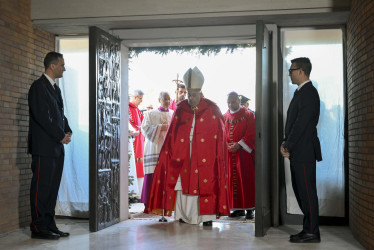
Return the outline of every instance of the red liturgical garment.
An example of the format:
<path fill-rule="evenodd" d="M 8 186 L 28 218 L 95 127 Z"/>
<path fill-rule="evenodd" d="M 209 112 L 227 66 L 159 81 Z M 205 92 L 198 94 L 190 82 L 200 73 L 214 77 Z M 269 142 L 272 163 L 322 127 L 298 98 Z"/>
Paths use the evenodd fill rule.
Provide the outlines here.
<path fill-rule="evenodd" d="M 250 209 L 255 207 L 255 127 L 255 117 L 253 113 L 249 111 L 243 106 L 242 106 L 239 111 L 233 114 L 228 111 L 224 114 L 225 126 L 227 141 L 227 143 L 238 142 L 241 140 L 253 151 L 251 153 L 247 152 L 244 148 L 242 148 L 235 152 L 228 152 L 228 158 L 229 192 L 230 208 L 235 209 Z"/>
<path fill-rule="evenodd" d="M 153 213 L 161 215 L 164 208 L 166 216 L 170 216 L 174 209 L 175 201 L 175 186 L 179 176 L 181 176 L 181 181 L 183 194 L 194 195 L 200 195 L 199 202 L 200 215 L 207 215 L 216 214 L 217 216 L 229 214 L 227 183 L 228 177 L 226 167 L 227 159 L 227 151 L 223 117 L 218 107 L 210 100 L 202 98 L 198 106 L 199 108 L 193 111 L 186 100 L 179 102 L 175 111 L 161 150 L 158 163 L 155 170 L 150 196 L 145 211 L 147 213 Z M 190 154 L 190 134 L 194 115 L 195 111 L 195 125 L 193 133 L 192 146 L 192 151 Z"/>
<path fill-rule="evenodd" d="M 134 145 L 135 158 L 136 168 L 137 178 L 143 178 L 144 176 L 143 162 L 144 146 L 144 137 L 141 133 L 137 136 L 135 136 Z M 139 131 L 143 119 L 143 115 L 140 111 L 137 106 L 136 106 L 130 102 L 129 103 L 129 121 L 130 123 L 136 131 Z"/>

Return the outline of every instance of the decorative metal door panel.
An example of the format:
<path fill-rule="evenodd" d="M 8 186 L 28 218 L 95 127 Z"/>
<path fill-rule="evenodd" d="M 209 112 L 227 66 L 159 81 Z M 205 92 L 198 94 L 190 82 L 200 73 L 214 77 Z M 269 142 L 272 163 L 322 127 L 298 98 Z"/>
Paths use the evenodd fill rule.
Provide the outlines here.
<path fill-rule="evenodd" d="M 120 40 L 112 36 L 106 32 L 95 27 L 90 27 L 89 34 L 89 104 L 89 163 L 90 167 L 89 176 L 89 184 L 90 192 L 89 197 L 90 231 L 98 231 L 119 222 L 120 211 L 119 210 L 119 205 L 120 149 L 120 91 L 121 82 L 120 71 L 121 49 Z"/>

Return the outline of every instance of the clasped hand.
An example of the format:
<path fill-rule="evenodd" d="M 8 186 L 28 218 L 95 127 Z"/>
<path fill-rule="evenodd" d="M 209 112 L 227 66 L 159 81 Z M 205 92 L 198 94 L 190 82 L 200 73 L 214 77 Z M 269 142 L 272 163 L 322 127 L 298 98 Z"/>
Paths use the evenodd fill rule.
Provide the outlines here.
<path fill-rule="evenodd" d="M 129 130 L 129 134 L 132 136 L 138 136 L 140 133 L 140 131 L 133 131 Z"/>
<path fill-rule="evenodd" d="M 68 144 L 72 141 L 71 140 L 72 133 L 68 132 L 69 133 L 65 134 L 65 136 L 61 141 L 62 144 Z"/>
<path fill-rule="evenodd" d="M 284 142 L 281 144 L 280 151 L 281 153 L 284 158 L 290 158 L 290 152 L 286 149 L 284 147 L 285 143 Z"/>
<path fill-rule="evenodd" d="M 167 131 L 168 127 L 168 124 L 163 123 L 161 127 L 161 131 Z"/>
<path fill-rule="evenodd" d="M 227 143 L 228 151 L 232 153 L 234 153 L 238 151 L 239 149 L 240 151 L 241 146 L 238 144 L 240 143 L 234 142 L 230 143 Z"/>

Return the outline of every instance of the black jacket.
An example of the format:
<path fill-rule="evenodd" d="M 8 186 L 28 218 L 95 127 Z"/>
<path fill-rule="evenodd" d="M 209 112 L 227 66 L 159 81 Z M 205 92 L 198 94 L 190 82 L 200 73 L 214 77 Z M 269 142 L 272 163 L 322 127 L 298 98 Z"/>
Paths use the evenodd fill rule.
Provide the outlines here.
<path fill-rule="evenodd" d="M 307 82 L 300 90 L 296 92 L 289 106 L 287 113 L 287 118 L 285 128 L 285 143 L 284 147 L 290 152 L 290 160 L 308 162 L 322 161 L 322 156 L 320 142 L 317 133 L 317 127 L 320 111 L 320 102 L 319 95 L 316 89 L 312 84 L 312 82 Z"/>
<path fill-rule="evenodd" d="M 72 132 L 69 126 L 68 121 L 64 115 L 63 102 L 60 89 L 55 90 L 44 74 L 30 86 L 28 95 L 29 115 L 28 152 L 33 155 L 38 155 L 54 157 L 59 157 L 63 150 L 63 145 L 61 142 L 67 132 Z"/>

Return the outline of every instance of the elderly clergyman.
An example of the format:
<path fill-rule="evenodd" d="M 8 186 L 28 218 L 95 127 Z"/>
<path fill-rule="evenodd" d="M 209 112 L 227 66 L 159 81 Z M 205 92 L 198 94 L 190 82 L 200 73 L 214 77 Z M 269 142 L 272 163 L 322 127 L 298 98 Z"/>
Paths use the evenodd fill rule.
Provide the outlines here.
<path fill-rule="evenodd" d="M 138 188 L 139 191 L 138 196 L 141 196 L 142 189 L 144 177 L 143 161 L 144 147 L 144 137 L 141 132 L 140 127 L 144 117 L 138 107 L 142 103 L 144 92 L 140 90 L 134 90 L 132 96 L 131 101 L 129 101 L 129 132 L 132 137 L 133 135 L 135 139 L 133 145 L 135 156 L 136 171 Z"/>
<path fill-rule="evenodd" d="M 160 103 L 160 107 L 146 112 L 141 127 L 142 133 L 145 138 L 144 157 L 144 161 L 143 163 L 145 176 L 144 178 L 143 189 L 141 197 L 141 202 L 146 204 L 149 197 L 149 193 L 151 188 L 153 177 L 154 170 L 157 164 L 158 159 L 169 124 L 170 124 L 173 111 L 168 108 L 170 104 L 170 97 L 169 93 L 164 91 L 160 93 L 160 94 L 158 99 Z"/>
<path fill-rule="evenodd" d="M 184 82 L 187 88 L 187 99 L 178 103 L 165 139 L 155 171 L 149 200 L 146 207 L 145 212 L 171 216 L 175 206 L 175 219 L 182 223 L 195 224 L 203 223 L 204 226 L 212 226 L 212 220 L 222 215 L 228 215 L 230 211 L 228 205 L 226 159 L 227 153 L 224 123 L 222 115 L 217 105 L 208 99 L 201 97 L 201 89 L 205 80 L 199 69 L 196 67 L 187 71 L 184 76 Z"/>

